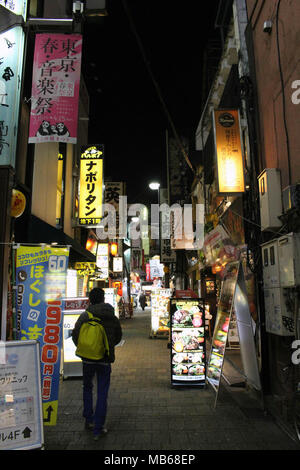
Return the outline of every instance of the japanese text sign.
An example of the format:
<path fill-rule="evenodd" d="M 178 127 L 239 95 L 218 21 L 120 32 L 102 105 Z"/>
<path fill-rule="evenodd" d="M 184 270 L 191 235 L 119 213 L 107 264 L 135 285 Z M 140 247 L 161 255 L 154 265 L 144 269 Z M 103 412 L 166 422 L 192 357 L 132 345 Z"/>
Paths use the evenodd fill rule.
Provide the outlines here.
<path fill-rule="evenodd" d="M 21 25 L 10 29 L 0 34 L 0 126 L 0 165 L 10 165 L 15 167 L 16 151 L 16 130 L 18 126 L 20 95 L 20 91 L 22 80 L 22 70 L 24 43 L 24 33 Z"/>
<path fill-rule="evenodd" d="M 42 448 L 44 439 L 43 433 L 42 410 L 42 403 L 40 381 L 40 355 L 39 346 L 36 341 L 12 341 L 4 342 L 0 341 L 0 450 L 18 450 Z"/>
<path fill-rule="evenodd" d="M 78 108 L 81 62 L 82 36 L 78 34 L 43 34 L 36 34 L 32 83 L 32 103 L 30 119 L 29 143 L 54 142 L 62 142 L 75 144 L 77 140 Z"/>
<path fill-rule="evenodd" d="M 26 19 L 27 1 L 28 0 L 0 0 L 0 5 L 13 13 L 17 15 L 22 15 L 24 19 Z"/>
<path fill-rule="evenodd" d="M 57 412 L 61 349 L 62 343 L 63 301 L 66 289 L 66 276 L 68 264 L 69 248 L 55 248 L 50 246 L 38 247 L 21 246 L 16 249 L 16 278 L 17 290 L 16 297 L 19 340 L 35 340 L 39 342 L 41 353 L 41 380 L 43 407 L 44 424 L 52 425 L 56 423 Z"/>
<path fill-rule="evenodd" d="M 93 226 L 100 224 L 103 213 L 103 163 L 104 149 L 102 145 L 82 148 L 82 150 L 80 161 L 80 178 L 79 201 L 79 225 Z"/>
<path fill-rule="evenodd" d="M 224 110 L 215 110 L 213 115 L 214 121 L 215 144 L 216 146 L 219 193 L 240 193 L 244 192 L 244 168 L 242 151 L 240 133 L 239 115 L 238 110 L 232 110 L 228 111 Z"/>

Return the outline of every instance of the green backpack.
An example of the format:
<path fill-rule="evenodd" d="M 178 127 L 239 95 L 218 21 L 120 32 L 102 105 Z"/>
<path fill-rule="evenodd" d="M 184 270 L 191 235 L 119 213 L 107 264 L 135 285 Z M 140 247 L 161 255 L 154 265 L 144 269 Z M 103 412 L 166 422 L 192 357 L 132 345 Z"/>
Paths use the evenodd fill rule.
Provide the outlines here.
<path fill-rule="evenodd" d="M 99 360 L 109 355 L 109 346 L 106 333 L 104 328 L 101 323 L 100 319 L 95 317 L 89 312 L 87 312 L 89 316 L 89 320 L 83 323 L 80 329 L 77 347 L 75 354 L 80 357 L 83 358 L 95 360 Z"/>

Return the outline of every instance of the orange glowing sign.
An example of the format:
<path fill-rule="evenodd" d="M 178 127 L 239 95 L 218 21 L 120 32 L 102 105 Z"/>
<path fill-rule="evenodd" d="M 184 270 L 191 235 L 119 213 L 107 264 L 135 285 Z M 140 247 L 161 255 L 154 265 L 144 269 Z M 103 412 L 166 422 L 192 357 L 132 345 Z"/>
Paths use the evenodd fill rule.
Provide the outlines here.
<path fill-rule="evenodd" d="M 213 113 L 215 140 L 217 159 L 218 183 L 219 187 L 219 193 L 224 193 L 228 194 L 233 193 L 241 193 L 245 191 L 244 174 L 244 168 L 240 133 L 239 114 L 238 110 L 215 110 Z"/>

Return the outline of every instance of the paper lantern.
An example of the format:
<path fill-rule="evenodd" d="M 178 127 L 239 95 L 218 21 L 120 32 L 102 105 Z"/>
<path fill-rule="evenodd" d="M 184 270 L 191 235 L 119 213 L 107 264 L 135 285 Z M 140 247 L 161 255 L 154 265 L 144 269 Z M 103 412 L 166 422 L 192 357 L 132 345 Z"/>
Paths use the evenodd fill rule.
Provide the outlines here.
<path fill-rule="evenodd" d="M 14 189 L 12 190 L 11 211 L 11 216 L 16 218 L 22 215 L 25 209 L 26 205 L 26 199 L 23 193 L 18 190 Z"/>

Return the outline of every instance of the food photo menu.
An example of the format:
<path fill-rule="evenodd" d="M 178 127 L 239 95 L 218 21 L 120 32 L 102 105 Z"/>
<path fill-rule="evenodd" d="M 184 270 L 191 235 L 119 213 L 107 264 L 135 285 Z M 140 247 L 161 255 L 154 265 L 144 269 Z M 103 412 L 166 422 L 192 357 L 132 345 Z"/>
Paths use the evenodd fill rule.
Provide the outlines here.
<path fill-rule="evenodd" d="M 170 307 L 171 322 L 171 339 L 172 343 L 171 352 L 171 381 L 172 385 L 200 385 L 204 386 L 206 373 L 205 362 L 206 358 L 205 341 L 205 311 L 204 300 L 200 299 L 176 299 L 172 298 Z"/>

